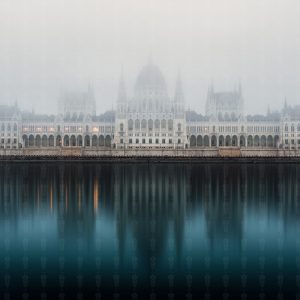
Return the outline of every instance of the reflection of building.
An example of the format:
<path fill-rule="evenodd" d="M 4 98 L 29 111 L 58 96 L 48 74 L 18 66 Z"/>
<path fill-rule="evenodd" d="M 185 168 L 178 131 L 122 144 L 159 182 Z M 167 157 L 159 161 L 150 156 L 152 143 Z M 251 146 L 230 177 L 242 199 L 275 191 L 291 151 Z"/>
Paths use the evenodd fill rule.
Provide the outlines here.
<path fill-rule="evenodd" d="M 77 148 L 86 150 L 111 149 L 147 149 L 151 151 L 157 149 L 213 149 L 231 147 L 242 149 L 265 149 L 274 150 L 278 148 L 289 149 L 300 149 L 300 110 L 298 106 L 290 108 L 286 103 L 281 113 L 269 113 L 262 115 L 246 116 L 244 112 L 244 100 L 241 86 L 231 92 L 216 92 L 213 86 L 209 87 L 206 105 L 206 116 L 199 115 L 195 112 L 185 110 L 183 91 L 180 76 L 178 76 L 174 95 L 170 98 L 165 79 L 159 68 L 150 61 L 139 73 L 136 82 L 132 98 L 127 96 L 123 74 L 120 79 L 116 111 L 110 111 L 98 116 L 95 111 L 96 102 L 91 86 L 85 93 L 68 93 L 63 95 L 59 102 L 59 115 L 41 115 L 25 112 L 20 112 L 16 106 L 10 107 L 2 106 L 0 111 L 1 147 L 6 149 L 23 148 L 46 149 Z M 132 155 L 138 152 L 133 151 Z"/>
<path fill-rule="evenodd" d="M 122 256 L 125 251 L 126 238 L 130 233 L 137 244 L 137 250 L 144 260 L 153 257 L 160 257 L 166 249 L 169 238 L 173 237 L 176 250 L 178 255 L 182 251 L 185 225 L 187 198 L 188 175 L 184 167 L 177 165 L 153 165 L 149 166 L 145 165 L 117 165 L 113 167 L 114 169 L 114 178 L 112 195 L 113 195 L 114 214 L 118 222 L 117 230 L 120 255 Z"/>

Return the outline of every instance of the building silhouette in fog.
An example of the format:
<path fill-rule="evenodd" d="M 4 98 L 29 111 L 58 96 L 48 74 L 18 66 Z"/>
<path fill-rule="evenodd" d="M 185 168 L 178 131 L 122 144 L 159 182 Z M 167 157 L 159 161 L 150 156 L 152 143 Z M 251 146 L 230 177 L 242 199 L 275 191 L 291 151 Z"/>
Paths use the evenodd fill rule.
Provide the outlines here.
<path fill-rule="evenodd" d="M 141 70 L 137 77 L 133 93 L 129 93 L 126 88 L 126 79 L 122 73 L 119 84 L 116 110 L 108 111 L 98 115 L 95 108 L 97 100 L 90 85 L 86 91 L 81 93 L 63 93 L 59 99 L 58 114 L 54 115 L 41 115 L 20 110 L 17 105 L 0 107 L 0 149 L 60 149 L 64 148 L 96 150 L 145 149 L 149 150 L 162 149 L 201 149 L 205 150 L 230 147 L 245 149 L 284 149 L 295 150 L 300 149 L 300 106 L 291 107 L 286 102 L 281 112 L 275 113 L 268 112 L 264 115 L 246 115 L 244 109 L 244 99 L 241 85 L 232 91 L 217 91 L 213 84 L 209 87 L 206 102 L 206 112 L 204 116 L 194 111 L 186 110 L 184 100 L 184 93 L 179 73 L 174 91 L 170 92 L 162 72 L 153 62 L 149 61 Z"/>

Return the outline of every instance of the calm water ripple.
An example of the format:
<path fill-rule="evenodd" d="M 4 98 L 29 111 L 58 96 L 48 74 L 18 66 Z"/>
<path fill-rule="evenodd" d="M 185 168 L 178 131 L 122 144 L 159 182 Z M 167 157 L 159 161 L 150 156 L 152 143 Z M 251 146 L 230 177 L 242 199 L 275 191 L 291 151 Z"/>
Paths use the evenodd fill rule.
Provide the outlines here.
<path fill-rule="evenodd" d="M 240 298 L 245 299 L 293 299 L 300 295 L 300 165 L 281 164 L 277 165 L 201 164 L 122 164 L 110 165 L 86 163 L 50 163 L 46 164 L 24 163 L 1 163 L 0 171 L 0 298 L 9 299 L 126 299 L 200 299 Z"/>

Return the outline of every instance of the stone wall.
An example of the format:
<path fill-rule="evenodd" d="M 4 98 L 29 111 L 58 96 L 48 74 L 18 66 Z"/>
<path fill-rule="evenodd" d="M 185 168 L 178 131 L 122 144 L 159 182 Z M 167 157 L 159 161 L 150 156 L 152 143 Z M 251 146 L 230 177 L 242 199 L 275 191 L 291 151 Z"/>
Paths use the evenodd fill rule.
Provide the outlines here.
<path fill-rule="evenodd" d="M 256 157 L 300 157 L 300 150 L 267 149 L 257 148 L 242 148 L 242 149 L 230 147 L 219 148 L 186 149 L 182 150 L 170 149 L 155 149 L 151 150 L 143 149 L 131 149 L 121 150 L 89 148 L 66 147 L 64 148 L 37 148 L 15 149 L 0 149 L 0 156 L 5 157 L 25 157 L 102 157 L 162 157 L 195 157 L 204 157 L 220 158 L 223 157 L 243 157 L 247 158 Z"/>

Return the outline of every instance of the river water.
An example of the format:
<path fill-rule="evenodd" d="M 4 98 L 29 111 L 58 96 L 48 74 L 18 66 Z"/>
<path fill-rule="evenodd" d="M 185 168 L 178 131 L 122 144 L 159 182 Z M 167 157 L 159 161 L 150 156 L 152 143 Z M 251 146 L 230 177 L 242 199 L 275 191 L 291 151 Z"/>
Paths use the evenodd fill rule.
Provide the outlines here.
<path fill-rule="evenodd" d="M 200 299 L 295 299 L 300 292 L 300 165 L 280 164 L 125 164 L 76 163 L 0 163 L 0 299 Z"/>

